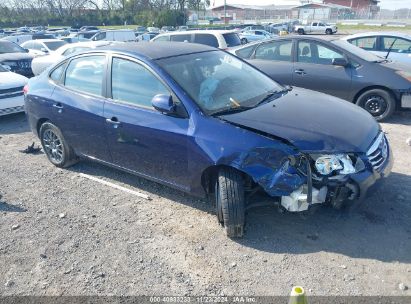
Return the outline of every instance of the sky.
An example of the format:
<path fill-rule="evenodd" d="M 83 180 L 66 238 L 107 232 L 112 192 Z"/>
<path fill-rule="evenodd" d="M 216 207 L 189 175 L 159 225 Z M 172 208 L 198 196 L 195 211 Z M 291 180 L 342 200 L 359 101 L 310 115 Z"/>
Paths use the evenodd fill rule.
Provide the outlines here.
<path fill-rule="evenodd" d="M 251 0 L 253 1 L 247 0 L 226 0 L 226 4 L 241 4 L 264 5 L 269 5 L 273 4 L 278 5 L 300 5 L 300 1 L 290 0 Z M 386 9 L 411 8 L 411 0 L 381 0 L 379 4 L 381 8 Z M 224 5 L 224 0 L 210 0 L 211 7 L 212 6 Z"/>

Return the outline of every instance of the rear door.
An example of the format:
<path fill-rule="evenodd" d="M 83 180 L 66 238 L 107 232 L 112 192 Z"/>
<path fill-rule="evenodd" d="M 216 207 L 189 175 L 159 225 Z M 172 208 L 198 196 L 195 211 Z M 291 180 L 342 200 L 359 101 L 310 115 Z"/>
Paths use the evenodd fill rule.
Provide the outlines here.
<path fill-rule="evenodd" d="M 381 54 L 385 57 L 389 49 L 390 51 L 388 58 L 392 60 L 411 63 L 411 40 L 406 39 L 398 37 L 386 36 L 380 36 L 381 40 L 380 47 Z"/>
<path fill-rule="evenodd" d="M 189 184 L 187 173 L 188 160 L 187 151 L 187 136 L 189 125 L 189 119 L 171 116 L 160 113 L 152 107 L 151 101 L 154 96 L 160 94 L 173 95 L 166 85 L 145 65 L 132 59 L 113 56 L 111 62 L 111 80 L 108 94 L 110 98 L 106 102 L 104 112 L 107 121 L 106 128 L 108 144 L 114 164 L 134 171 L 144 176 L 163 181 L 167 183 L 184 187 Z M 174 102 L 178 102 L 175 97 Z"/>
<path fill-rule="evenodd" d="M 296 51 L 296 60 L 294 63 L 294 70 L 292 80 L 293 85 L 325 93 L 345 99 L 348 99 L 351 88 L 352 70 L 353 69 L 349 64 L 347 67 L 332 65 L 332 58 L 345 58 L 344 54 L 337 50 L 329 46 L 319 42 L 311 40 L 297 40 Z"/>
<path fill-rule="evenodd" d="M 60 82 L 55 88 L 51 96 L 54 117 L 53 122 L 61 129 L 64 136 L 77 153 L 92 157 L 106 161 L 111 161 L 106 142 L 105 126 L 106 122 L 103 114 L 105 89 L 106 55 L 102 54 L 96 54 L 77 57 L 74 57 L 68 64 Z"/>
<path fill-rule="evenodd" d="M 284 40 L 273 41 L 262 43 L 255 49 L 254 53 L 249 62 L 254 65 L 267 74 L 274 80 L 284 85 L 291 84 L 292 82 L 293 65 L 292 62 L 292 39 L 288 39 Z"/>

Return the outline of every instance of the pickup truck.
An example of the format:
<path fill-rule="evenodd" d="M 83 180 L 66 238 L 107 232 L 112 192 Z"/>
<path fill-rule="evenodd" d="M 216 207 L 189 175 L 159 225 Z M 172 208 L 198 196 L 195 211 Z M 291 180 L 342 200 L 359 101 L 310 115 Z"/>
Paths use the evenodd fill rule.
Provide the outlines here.
<path fill-rule="evenodd" d="M 293 30 L 301 35 L 308 33 L 323 34 L 325 34 L 323 33 L 330 35 L 337 32 L 337 27 L 334 25 L 329 25 L 323 22 L 322 22 L 315 21 L 308 25 L 296 25 Z"/>

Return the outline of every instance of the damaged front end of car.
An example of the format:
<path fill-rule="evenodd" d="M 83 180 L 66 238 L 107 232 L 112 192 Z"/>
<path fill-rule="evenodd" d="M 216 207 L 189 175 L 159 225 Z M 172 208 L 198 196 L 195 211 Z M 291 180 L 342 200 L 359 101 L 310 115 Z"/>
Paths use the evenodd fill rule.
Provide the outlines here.
<path fill-rule="evenodd" d="M 392 167 L 392 158 L 391 151 L 384 133 L 380 132 L 369 148 L 365 153 L 320 153 L 302 152 L 291 148 L 287 152 L 269 148 L 256 148 L 249 152 L 243 154 L 232 163 L 233 166 L 249 175 L 256 185 L 288 211 L 297 212 L 308 210 L 313 204 L 328 204 L 338 209 L 347 204 L 363 199 L 366 195 L 370 187 L 374 185 L 381 177 L 388 176 Z"/>

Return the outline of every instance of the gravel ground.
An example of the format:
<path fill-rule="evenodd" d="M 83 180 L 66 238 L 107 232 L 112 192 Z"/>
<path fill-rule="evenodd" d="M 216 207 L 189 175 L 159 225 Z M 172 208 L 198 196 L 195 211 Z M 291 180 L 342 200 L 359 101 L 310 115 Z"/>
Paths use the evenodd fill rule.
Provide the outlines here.
<path fill-rule="evenodd" d="M 213 213 L 213 208 L 204 201 L 149 181 L 90 162 L 82 162 L 65 171 L 51 165 L 44 154 L 30 155 L 17 152 L 34 141 L 40 143 L 29 130 L 24 114 L 0 118 L 0 209 L 0 295 L 239 295 L 288 295 L 293 285 L 303 285 L 309 295 L 410 295 L 411 279 L 411 148 L 405 141 L 411 137 L 411 112 L 395 115 L 391 122 L 382 124 L 389 137 L 395 156 L 394 171 L 382 187 L 353 212 L 341 212 L 323 207 L 307 214 L 280 213 L 275 207 L 261 207 L 250 210 L 247 217 L 246 236 L 240 240 L 230 240 L 224 234 Z M 153 200 L 146 200 L 81 177 L 79 173 L 85 173 L 149 195 Z"/>

